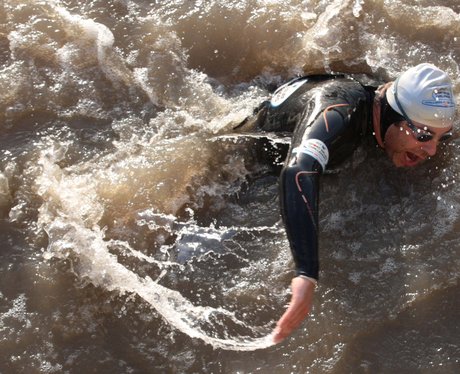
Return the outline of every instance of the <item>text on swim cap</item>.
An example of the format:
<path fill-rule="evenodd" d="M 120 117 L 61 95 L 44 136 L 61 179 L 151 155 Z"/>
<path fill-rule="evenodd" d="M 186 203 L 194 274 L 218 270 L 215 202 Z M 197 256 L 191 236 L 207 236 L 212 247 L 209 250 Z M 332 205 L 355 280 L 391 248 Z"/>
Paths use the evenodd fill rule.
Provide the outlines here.
<path fill-rule="evenodd" d="M 451 88 L 447 86 L 443 87 L 435 87 L 432 92 L 432 100 L 422 100 L 422 104 L 429 106 L 446 108 L 454 107 L 455 105 Z"/>

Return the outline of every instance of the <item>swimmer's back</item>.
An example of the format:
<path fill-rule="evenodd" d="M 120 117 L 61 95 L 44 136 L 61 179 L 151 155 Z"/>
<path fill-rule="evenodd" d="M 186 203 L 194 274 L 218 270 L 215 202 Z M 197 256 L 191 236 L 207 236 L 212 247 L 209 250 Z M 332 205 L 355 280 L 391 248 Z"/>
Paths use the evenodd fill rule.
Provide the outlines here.
<path fill-rule="evenodd" d="M 240 131 L 260 131 L 292 133 L 299 123 L 303 121 L 311 122 L 315 120 L 320 113 L 329 106 L 341 103 L 350 104 L 350 108 L 356 108 L 365 104 L 369 99 L 368 90 L 357 81 L 347 75 L 314 75 L 294 79 L 281 86 L 275 91 L 270 100 L 264 101 L 255 111 L 255 115 L 246 119 L 236 128 Z"/>

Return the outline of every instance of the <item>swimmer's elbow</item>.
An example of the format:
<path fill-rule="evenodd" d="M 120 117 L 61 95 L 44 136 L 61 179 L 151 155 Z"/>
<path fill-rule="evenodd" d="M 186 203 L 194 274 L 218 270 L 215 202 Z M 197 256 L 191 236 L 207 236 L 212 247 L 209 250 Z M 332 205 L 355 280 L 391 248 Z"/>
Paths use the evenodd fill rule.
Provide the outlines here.
<path fill-rule="evenodd" d="M 285 164 L 282 169 L 281 173 L 281 177 L 284 178 L 291 175 L 294 176 L 300 173 L 308 175 L 318 175 L 322 173 L 323 169 L 320 163 L 313 157 L 308 155 L 302 154 L 298 154 L 292 156 Z"/>

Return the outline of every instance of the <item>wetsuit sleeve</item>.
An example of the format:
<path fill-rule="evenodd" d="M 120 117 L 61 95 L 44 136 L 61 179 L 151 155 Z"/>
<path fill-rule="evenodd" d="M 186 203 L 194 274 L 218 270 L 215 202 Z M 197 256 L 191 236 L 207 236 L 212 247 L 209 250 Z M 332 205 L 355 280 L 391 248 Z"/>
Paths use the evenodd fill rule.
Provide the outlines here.
<path fill-rule="evenodd" d="M 338 155 L 345 156 L 344 150 L 350 150 L 350 154 L 355 147 L 357 134 L 349 124 L 350 120 L 350 104 L 340 104 L 319 113 L 315 120 L 307 124 L 307 120 L 301 121 L 294 132 L 290 151 L 280 177 L 280 199 L 282 215 L 296 268 L 297 275 L 304 275 L 317 279 L 319 271 L 318 248 L 318 216 L 319 194 L 319 180 L 330 158 Z"/>
<path fill-rule="evenodd" d="M 313 278 L 318 279 L 319 266 L 318 253 L 318 213 L 319 191 L 319 176 L 322 170 L 319 162 L 309 155 L 302 153 L 298 153 L 292 155 L 282 171 L 280 178 L 280 190 L 281 210 L 285 227 L 296 268 L 297 275 L 305 275 Z"/>

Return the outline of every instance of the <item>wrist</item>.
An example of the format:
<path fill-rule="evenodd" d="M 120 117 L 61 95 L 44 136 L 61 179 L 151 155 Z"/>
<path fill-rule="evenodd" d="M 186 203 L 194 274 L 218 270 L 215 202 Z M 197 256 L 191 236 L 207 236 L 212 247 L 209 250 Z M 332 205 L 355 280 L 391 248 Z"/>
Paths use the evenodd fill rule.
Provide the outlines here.
<path fill-rule="evenodd" d="M 297 276 L 297 277 L 308 280 L 309 281 L 312 283 L 313 283 L 314 287 L 316 288 L 318 281 L 314 278 L 301 274 Z"/>

